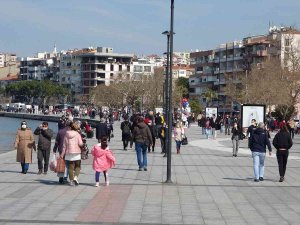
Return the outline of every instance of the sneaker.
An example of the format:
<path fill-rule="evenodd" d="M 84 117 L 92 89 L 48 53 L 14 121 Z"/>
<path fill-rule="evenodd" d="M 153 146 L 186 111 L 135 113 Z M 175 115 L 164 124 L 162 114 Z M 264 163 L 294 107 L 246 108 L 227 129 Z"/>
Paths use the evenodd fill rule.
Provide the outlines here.
<path fill-rule="evenodd" d="M 22 173 L 27 174 L 27 170 L 23 170 L 25 171 Z"/>
<path fill-rule="evenodd" d="M 39 170 L 37 174 L 37 175 L 41 175 L 42 174 L 42 170 Z"/>
<path fill-rule="evenodd" d="M 144 171 L 147 171 L 147 168 L 145 166 Z"/>
<path fill-rule="evenodd" d="M 142 171 L 142 168 L 139 168 L 138 171 Z"/>
<path fill-rule="evenodd" d="M 44 175 L 47 175 L 47 172 L 44 172 Z"/>
<path fill-rule="evenodd" d="M 105 184 L 107 186 L 109 186 L 109 181 L 106 181 Z"/>
<path fill-rule="evenodd" d="M 259 179 L 254 179 L 254 182 L 259 182 Z"/>
<path fill-rule="evenodd" d="M 99 187 L 99 182 L 96 182 L 95 187 Z"/>
<path fill-rule="evenodd" d="M 75 186 L 74 182 L 72 181 L 70 181 L 69 185 L 71 186 Z"/>
<path fill-rule="evenodd" d="M 264 178 L 263 177 L 259 177 L 260 182 L 261 181 L 264 181 Z"/>
<path fill-rule="evenodd" d="M 79 185 L 79 183 L 77 177 L 75 175 L 74 180 L 75 185 Z"/>
<path fill-rule="evenodd" d="M 59 183 L 62 184 L 64 183 L 64 178 L 62 177 L 59 178 Z"/>
<path fill-rule="evenodd" d="M 280 178 L 279 182 L 283 182 L 284 181 L 284 177 L 280 177 Z"/>

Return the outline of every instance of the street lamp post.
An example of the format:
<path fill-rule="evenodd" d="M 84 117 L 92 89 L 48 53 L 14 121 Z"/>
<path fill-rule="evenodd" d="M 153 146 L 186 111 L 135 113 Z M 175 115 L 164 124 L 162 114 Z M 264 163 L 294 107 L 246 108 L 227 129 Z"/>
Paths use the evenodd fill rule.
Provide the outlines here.
<path fill-rule="evenodd" d="M 167 146 L 166 150 L 167 154 L 167 178 L 166 183 L 172 183 L 171 176 L 171 166 L 172 138 L 172 118 L 173 120 L 172 111 L 173 111 L 172 104 L 172 80 L 173 72 L 172 68 L 173 64 L 173 45 L 174 25 L 174 0 L 171 0 L 171 13 L 170 32 L 170 46 L 169 57 L 170 61 L 169 66 L 169 71 L 170 77 L 169 75 L 168 92 L 168 118 L 167 116 L 168 124 L 168 131 L 167 129 L 168 134 L 167 138 L 168 138 Z"/>
<path fill-rule="evenodd" d="M 165 121 L 167 121 L 168 115 L 168 105 L 169 99 L 168 101 L 169 94 L 168 96 L 169 90 L 168 91 L 169 85 L 169 77 L 170 59 L 170 33 L 169 31 L 165 31 L 161 34 L 167 35 L 167 53 L 166 51 L 167 61 L 166 70 L 164 84 L 164 111 Z M 166 140 L 168 140 L 167 137 Z"/>

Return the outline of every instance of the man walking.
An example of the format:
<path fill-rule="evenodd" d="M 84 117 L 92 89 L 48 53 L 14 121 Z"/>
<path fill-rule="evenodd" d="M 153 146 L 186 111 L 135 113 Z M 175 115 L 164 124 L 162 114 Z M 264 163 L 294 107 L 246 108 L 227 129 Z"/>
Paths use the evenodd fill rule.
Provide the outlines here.
<path fill-rule="evenodd" d="M 260 122 L 257 129 L 251 134 L 250 139 L 250 148 L 252 152 L 253 163 L 254 173 L 255 178 L 254 179 L 255 182 L 263 181 L 264 179 L 264 164 L 266 152 L 266 146 L 268 146 L 269 153 L 270 157 L 272 155 L 272 151 L 270 142 L 267 134 L 264 128 L 264 123 Z"/>
<path fill-rule="evenodd" d="M 53 136 L 53 132 L 48 126 L 48 122 L 43 122 L 39 127 L 38 126 L 34 132 L 34 134 L 39 136 L 38 141 L 38 153 L 37 151 L 38 167 L 39 171 L 38 172 L 39 176 L 44 170 L 44 174 L 46 175 L 48 170 L 50 153 L 51 145 L 51 139 Z M 43 164 L 43 160 L 44 162 L 44 167 Z"/>
<path fill-rule="evenodd" d="M 101 118 L 100 121 L 101 122 L 96 125 L 96 138 L 98 139 L 98 143 L 100 143 L 102 138 L 104 137 L 108 137 L 108 130 L 107 125 L 104 118 Z"/>
<path fill-rule="evenodd" d="M 147 149 L 149 145 L 152 146 L 152 138 L 150 130 L 148 126 L 144 123 L 144 119 L 143 117 L 139 117 L 137 122 L 138 122 L 136 127 L 134 127 L 132 136 L 132 140 L 130 146 L 131 148 L 133 144 L 134 141 L 135 143 L 135 147 L 137 158 L 139 169 L 139 171 L 143 171 L 141 170 L 147 171 Z"/>

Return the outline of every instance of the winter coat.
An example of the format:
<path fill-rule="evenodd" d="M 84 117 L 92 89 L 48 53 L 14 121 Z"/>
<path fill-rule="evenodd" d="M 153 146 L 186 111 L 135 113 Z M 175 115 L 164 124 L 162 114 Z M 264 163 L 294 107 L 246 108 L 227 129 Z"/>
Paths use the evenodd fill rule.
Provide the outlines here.
<path fill-rule="evenodd" d="M 91 152 L 94 158 L 93 159 L 93 169 L 98 172 L 102 172 L 107 170 L 115 166 L 115 158 L 111 150 L 109 150 L 108 146 L 106 149 L 102 149 L 101 146 L 101 144 L 98 144 L 94 146 Z"/>
<path fill-rule="evenodd" d="M 28 128 L 24 130 L 22 129 L 18 129 L 16 135 L 15 144 L 15 148 L 17 148 L 17 153 L 16 160 L 17 162 L 26 163 L 32 163 L 32 148 L 35 148 L 35 140 L 31 129 L 29 128 Z"/>
<path fill-rule="evenodd" d="M 130 140 L 131 138 L 131 125 L 129 121 L 123 121 L 120 126 L 120 128 L 122 131 L 122 141 Z M 124 128 L 125 126 L 129 128 L 129 132 L 128 133 L 124 132 Z"/>
<path fill-rule="evenodd" d="M 61 154 L 63 150 L 64 136 L 65 138 L 66 132 L 70 129 L 67 127 L 60 129 L 58 133 L 57 134 L 54 147 L 53 148 L 53 152 L 57 153 L 57 149 L 60 154 Z"/>
<path fill-rule="evenodd" d="M 269 151 L 272 151 L 270 142 L 267 134 L 265 130 L 261 128 L 256 128 L 252 134 L 251 133 L 250 140 L 250 147 L 251 151 L 256 152 L 261 152 L 265 153 L 266 151 L 266 146 L 268 146 Z"/>
<path fill-rule="evenodd" d="M 242 140 L 243 133 L 241 129 L 238 127 L 237 128 L 233 127 L 231 132 L 232 134 L 231 140 L 234 140 L 237 136 L 239 140 Z"/>
<path fill-rule="evenodd" d="M 182 141 L 182 137 L 184 134 L 184 129 L 179 127 L 180 128 L 176 127 L 175 126 L 173 133 L 174 131 L 174 137 L 175 141 Z"/>
<path fill-rule="evenodd" d="M 132 141 L 140 143 L 142 143 L 148 146 L 148 145 L 152 145 L 152 138 L 151 133 L 149 127 L 143 122 L 139 122 L 135 128 L 134 126 L 132 137 Z"/>
<path fill-rule="evenodd" d="M 81 147 L 84 145 L 82 139 L 81 135 L 76 131 L 72 130 L 68 130 L 64 138 L 62 155 L 63 158 L 65 154 L 76 154 L 81 153 Z"/>
<path fill-rule="evenodd" d="M 273 144 L 274 146 L 277 150 L 281 149 L 285 149 L 287 150 L 291 148 L 293 144 L 291 137 L 289 132 L 279 131 L 275 136 L 273 140 Z"/>
<path fill-rule="evenodd" d="M 97 124 L 96 127 L 96 139 L 101 140 L 101 138 L 106 136 L 107 138 L 108 134 L 108 130 L 107 125 L 105 122 L 101 122 Z"/>
<path fill-rule="evenodd" d="M 51 146 L 51 139 L 53 136 L 53 131 L 50 129 L 49 128 L 44 130 L 39 127 L 38 126 L 34 132 L 34 134 L 39 136 L 38 143 L 38 149 L 41 150 L 45 150 L 43 151 L 49 150 L 50 152 Z"/>

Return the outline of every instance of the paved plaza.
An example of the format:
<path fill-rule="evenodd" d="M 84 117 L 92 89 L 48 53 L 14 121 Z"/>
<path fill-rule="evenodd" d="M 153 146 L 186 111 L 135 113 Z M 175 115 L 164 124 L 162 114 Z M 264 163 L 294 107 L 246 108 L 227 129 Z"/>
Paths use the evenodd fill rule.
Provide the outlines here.
<path fill-rule="evenodd" d="M 116 168 L 109 170 L 110 186 L 104 186 L 104 179 L 101 175 L 102 186 L 96 188 L 95 184 L 91 158 L 83 162 L 78 188 L 59 184 L 57 176 L 51 171 L 46 175 L 37 175 L 37 167 L 36 152 L 33 156 L 34 162 L 30 166 L 29 173 L 25 175 L 20 173 L 21 168 L 19 164 L 15 162 L 16 151 L 0 154 L 0 224 L 129 224 L 204 224 L 211 225 L 276 224 L 280 225 L 291 224 L 300 224 L 300 149 L 300 136 L 295 137 L 288 164 L 285 182 L 279 183 L 278 167 L 275 155 L 266 158 L 265 181 L 256 183 L 253 179 L 252 159 L 247 145 L 247 141 L 243 141 L 242 146 L 237 158 L 232 158 L 230 136 L 220 135 L 217 140 L 207 139 L 201 134 L 201 129 L 194 125 L 188 129 L 187 134 L 189 142 L 188 146 L 182 146 L 181 155 L 175 154 L 175 143 L 173 143 L 172 168 L 172 178 L 173 184 L 166 184 L 166 158 L 162 157 L 160 145 L 155 148 L 155 152 L 148 154 L 148 171 L 138 171 L 135 153 L 133 149 L 122 151 L 121 133 L 119 129 L 120 122 L 115 122 L 115 136 L 109 145 L 116 157 Z M 97 142 L 93 139 L 88 141 L 90 147 Z"/>

